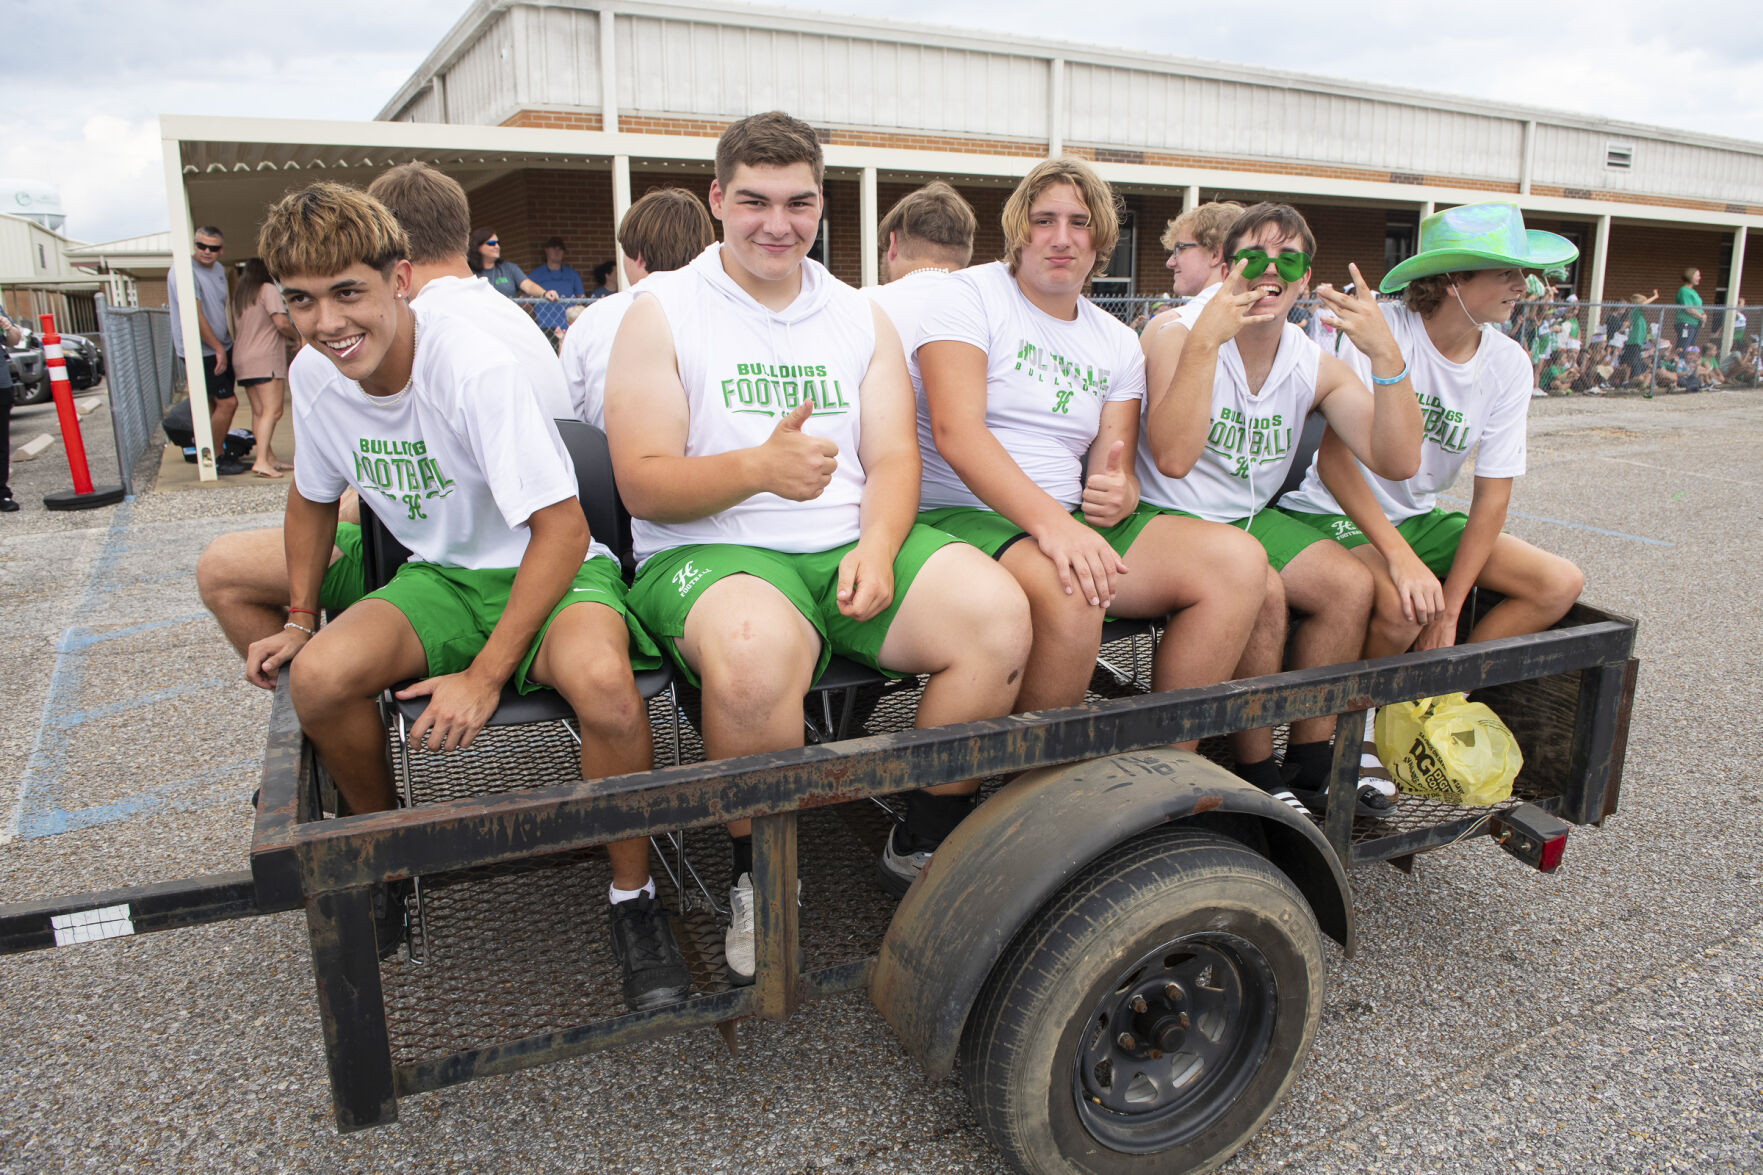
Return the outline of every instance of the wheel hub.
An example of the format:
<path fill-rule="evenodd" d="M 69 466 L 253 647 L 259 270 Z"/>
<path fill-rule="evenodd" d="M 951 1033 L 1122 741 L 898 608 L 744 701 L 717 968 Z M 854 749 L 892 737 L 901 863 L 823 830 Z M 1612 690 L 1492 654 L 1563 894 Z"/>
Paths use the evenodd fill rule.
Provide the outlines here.
<path fill-rule="evenodd" d="M 1080 1120 L 1095 1138 L 1114 1149 L 1134 1153 L 1161 1151 L 1200 1131 L 1228 1108 L 1265 1058 L 1272 1032 L 1278 987 L 1262 951 L 1244 938 L 1221 932 L 1203 932 L 1166 942 L 1126 968 L 1093 1009 L 1073 1062 L 1073 1092 Z"/>

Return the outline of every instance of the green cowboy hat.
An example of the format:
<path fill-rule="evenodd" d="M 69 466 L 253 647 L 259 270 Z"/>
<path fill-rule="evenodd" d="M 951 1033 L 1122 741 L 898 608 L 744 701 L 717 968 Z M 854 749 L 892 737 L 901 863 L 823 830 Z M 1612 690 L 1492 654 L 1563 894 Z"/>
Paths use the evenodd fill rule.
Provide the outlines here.
<path fill-rule="evenodd" d="M 1545 268 L 1572 261 L 1578 256 L 1578 248 L 1561 235 L 1539 230 L 1526 230 L 1518 206 L 1501 201 L 1453 207 L 1422 220 L 1419 235 L 1420 251 L 1388 271 L 1378 287 L 1384 293 L 1396 293 L 1416 278 L 1443 273 L 1510 267 Z"/>

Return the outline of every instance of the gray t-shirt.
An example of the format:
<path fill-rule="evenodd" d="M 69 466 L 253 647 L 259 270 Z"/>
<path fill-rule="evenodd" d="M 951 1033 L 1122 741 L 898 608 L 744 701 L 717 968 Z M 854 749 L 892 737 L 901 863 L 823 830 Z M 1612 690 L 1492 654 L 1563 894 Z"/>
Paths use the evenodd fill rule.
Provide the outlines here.
<path fill-rule="evenodd" d="M 218 262 L 205 266 L 193 261 L 191 266 L 194 276 L 196 296 L 204 318 L 217 338 L 230 350 L 232 341 L 227 320 L 227 284 L 224 266 Z M 175 289 L 169 291 L 170 321 L 175 352 L 181 357 L 184 351 L 178 296 Z M 202 349 L 203 356 L 211 356 L 216 352 L 204 342 Z"/>

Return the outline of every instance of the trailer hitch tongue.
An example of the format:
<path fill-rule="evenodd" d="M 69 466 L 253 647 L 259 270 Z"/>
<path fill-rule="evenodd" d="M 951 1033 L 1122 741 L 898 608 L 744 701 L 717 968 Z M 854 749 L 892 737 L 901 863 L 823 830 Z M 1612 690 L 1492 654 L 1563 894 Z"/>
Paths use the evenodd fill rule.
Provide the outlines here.
<path fill-rule="evenodd" d="M 1570 826 L 1564 821 L 1534 804 L 1524 803 L 1512 809 L 1490 816 L 1488 833 L 1500 847 L 1523 862 L 1545 873 L 1553 872 L 1559 865 L 1563 857 Z"/>

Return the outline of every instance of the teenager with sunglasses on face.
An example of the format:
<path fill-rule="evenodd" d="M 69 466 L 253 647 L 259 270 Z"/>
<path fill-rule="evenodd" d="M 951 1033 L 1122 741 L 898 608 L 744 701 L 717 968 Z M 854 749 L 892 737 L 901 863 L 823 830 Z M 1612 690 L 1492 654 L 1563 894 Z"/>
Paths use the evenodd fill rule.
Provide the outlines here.
<path fill-rule="evenodd" d="M 1581 593 L 1584 575 L 1570 562 L 1502 532 L 1514 478 L 1524 472 L 1532 368 L 1522 346 L 1498 330 L 1525 292 L 1524 268 L 1563 264 L 1578 255 L 1575 245 L 1556 234 L 1526 229 L 1516 205 L 1494 202 L 1449 209 L 1422 222 L 1419 253 L 1385 274 L 1380 289 L 1404 297 L 1377 305 L 1403 357 L 1425 417 L 1419 471 L 1403 480 L 1358 465 L 1340 438 L 1326 434 L 1302 485 L 1280 502 L 1283 512 L 1336 539 L 1372 572 L 1377 595 L 1363 656 L 1376 657 L 1455 644 L 1460 613 L 1472 588 L 1480 583 L 1505 597 L 1476 623 L 1468 639 L 1476 641 L 1543 631 L 1562 617 Z M 1436 495 L 1452 483 L 1477 445 L 1471 506 L 1468 513 L 1440 509 Z M 1363 376 L 1369 369 L 1361 346 L 1342 346 L 1341 359 Z M 1362 775 L 1377 771 L 1375 754 L 1362 762 Z"/>
<path fill-rule="evenodd" d="M 1319 411 L 1356 457 L 1388 478 L 1405 479 L 1418 467 L 1422 420 L 1399 349 L 1356 267 L 1351 270 L 1359 293 L 1349 296 L 1322 285 L 1316 292 L 1342 332 L 1371 358 L 1372 392 L 1341 360 L 1326 354 L 1285 316 L 1309 283 L 1315 239 L 1300 213 L 1286 205 L 1265 203 L 1245 209 L 1226 239 L 1231 275 L 1190 327 L 1177 324 L 1164 331 L 1175 351 L 1173 380 L 1151 391 L 1144 422 L 1154 467 L 1141 471 L 1143 500 L 1168 512 L 1241 527 L 1260 542 L 1269 562 L 1266 597 L 1235 676 L 1250 677 L 1280 671 L 1289 609 L 1299 614 L 1290 669 L 1322 666 L 1358 658 L 1372 602 L 1371 576 L 1358 560 L 1317 531 L 1271 508 L 1310 413 Z M 1238 774 L 1296 808 L 1305 800 L 1318 808 L 1326 794 L 1333 717 L 1293 722 L 1283 778 L 1274 760 L 1271 728 L 1233 735 Z M 1360 804 L 1375 811 L 1389 804 L 1375 789 L 1368 789 Z"/>

